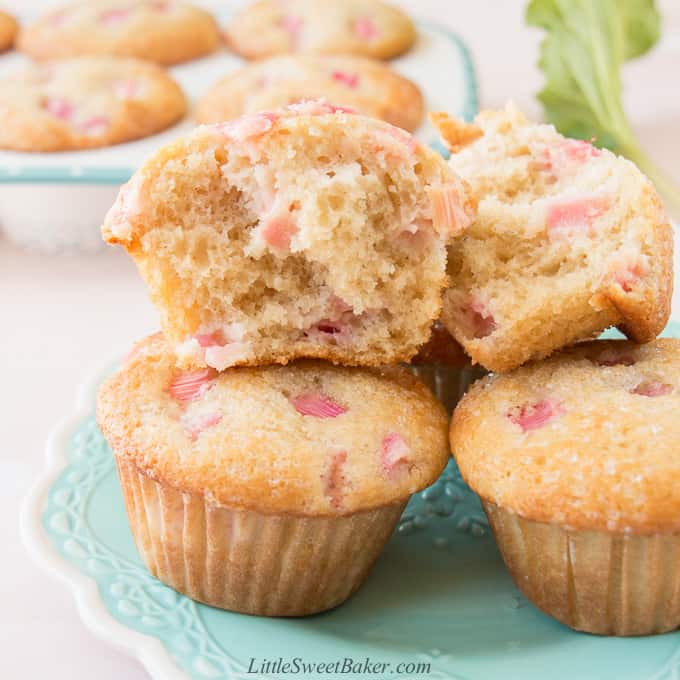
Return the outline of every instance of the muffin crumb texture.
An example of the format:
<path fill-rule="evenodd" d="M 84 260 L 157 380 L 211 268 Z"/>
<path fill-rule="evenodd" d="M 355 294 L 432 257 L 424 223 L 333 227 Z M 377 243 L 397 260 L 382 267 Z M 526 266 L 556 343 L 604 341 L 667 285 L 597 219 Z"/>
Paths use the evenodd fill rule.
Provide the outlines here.
<path fill-rule="evenodd" d="M 275 112 L 249 115 L 226 124 L 202 127 L 178 142 L 162 149 L 137 172 L 107 216 L 102 232 L 109 242 L 122 244 L 135 260 L 161 313 L 162 327 L 184 367 L 211 367 L 222 370 L 230 366 L 285 362 L 301 356 L 357 365 L 383 365 L 409 359 L 429 337 L 431 324 L 439 315 L 446 276 L 446 244 L 470 224 L 475 205 L 466 198 L 464 185 L 436 153 L 419 145 L 406 131 L 322 102 L 308 102 Z"/>
<path fill-rule="evenodd" d="M 650 341 L 663 329 L 669 316 L 672 287 L 672 231 L 657 194 L 651 184 L 630 161 L 583 141 L 564 138 L 551 126 L 532 124 L 510 104 L 505 110 L 482 112 L 473 125 L 462 124 L 439 113 L 433 118 L 454 151 L 450 164 L 470 185 L 473 196 L 478 199 L 478 215 L 472 227 L 451 246 L 448 267 L 450 286 L 446 293 L 442 321 L 475 361 L 494 371 L 508 371 L 530 359 L 541 358 L 574 341 L 592 338 L 608 326 L 617 326 L 636 342 Z"/>

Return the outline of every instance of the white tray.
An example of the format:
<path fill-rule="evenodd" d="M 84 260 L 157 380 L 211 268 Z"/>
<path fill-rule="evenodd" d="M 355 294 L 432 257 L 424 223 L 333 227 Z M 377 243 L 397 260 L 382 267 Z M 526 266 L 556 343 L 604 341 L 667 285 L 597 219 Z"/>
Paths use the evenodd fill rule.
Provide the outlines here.
<path fill-rule="evenodd" d="M 31 153 L 0 151 L 0 227 L 8 238 L 26 247 L 52 252 L 91 251 L 103 247 L 98 228 L 106 211 L 114 201 L 119 187 L 149 155 L 159 147 L 193 128 L 191 106 L 217 79 L 242 65 L 244 61 L 222 48 L 211 56 L 169 69 L 184 90 L 190 100 L 190 111 L 183 121 L 163 132 L 141 140 L 104 148 L 77 152 Z M 415 47 L 407 54 L 391 62 L 395 69 L 418 83 L 424 94 L 427 110 L 445 110 L 469 120 L 477 112 L 477 87 L 469 51 L 459 37 L 443 27 L 418 21 L 419 38 Z M 0 77 L 26 63 L 26 58 L 16 52 L 0 57 Z M 214 13 L 222 26 L 233 11 L 228 2 L 197 2 Z M 437 136 L 426 122 L 416 133 L 423 142 L 437 145 Z M 19 16 L 26 23 L 35 17 Z"/>

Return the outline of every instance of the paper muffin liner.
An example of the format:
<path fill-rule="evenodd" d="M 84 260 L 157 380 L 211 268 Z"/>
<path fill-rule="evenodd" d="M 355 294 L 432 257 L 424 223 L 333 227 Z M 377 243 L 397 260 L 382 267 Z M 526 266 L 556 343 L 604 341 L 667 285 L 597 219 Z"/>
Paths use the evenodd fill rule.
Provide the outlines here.
<path fill-rule="evenodd" d="M 483 505 L 504 560 L 517 586 L 528 599 L 542 611 L 574 629 L 602 635 L 633 636 L 667 632 L 680 627 L 680 534 L 637 535 L 602 531 L 570 530 L 556 524 L 526 520 L 492 503 L 483 501 Z"/>
<path fill-rule="evenodd" d="M 341 604 L 359 588 L 394 530 L 408 499 L 369 511 L 334 517 L 313 517 L 262 514 L 255 511 L 217 506 L 201 496 L 185 493 L 150 478 L 138 470 L 135 463 L 117 458 L 117 466 L 132 534 L 140 555 L 152 574 L 165 584 L 195 600 L 217 607 L 244 613 L 271 616 L 303 616 L 327 610 Z"/>
<path fill-rule="evenodd" d="M 450 415 L 471 384 L 486 374 L 485 370 L 479 366 L 470 365 L 459 367 L 444 366 L 427 364 L 427 365 L 408 365 L 411 372 L 425 382 L 444 405 Z"/>

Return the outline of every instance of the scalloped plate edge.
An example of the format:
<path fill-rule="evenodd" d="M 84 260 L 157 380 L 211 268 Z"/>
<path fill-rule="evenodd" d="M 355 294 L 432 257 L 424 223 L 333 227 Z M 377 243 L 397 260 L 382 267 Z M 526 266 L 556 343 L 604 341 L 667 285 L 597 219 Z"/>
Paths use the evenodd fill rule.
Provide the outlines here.
<path fill-rule="evenodd" d="M 173 661 L 159 640 L 130 629 L 110 615 L 101 598 L 95 581 L 64 560 L 54 547 L 42 528 L 41 516 L 46 506 L 50 488 L 69 463 L 67 455 L 72 434 L 79 424 L 89 415 L 97 389 L 105 373 L 100 369 L 83 382 L 77 396 L 75 413 L 59 422 L 49 435 L 46 447 L 47 465 L 43 468 L 22 504 L 20 516 L 20 530 L 22 541 L 36 563 L 49 573 L 68 585 L 75 599 L 80 617 L 88 629 L 99 638 L 138 659 L 154 680 L 187 680 L 187 676 Z M 115 365 L 116 361 L 110 361 L 107 366 Z M 115 355 L 118 360 L 124 353 Z"/>

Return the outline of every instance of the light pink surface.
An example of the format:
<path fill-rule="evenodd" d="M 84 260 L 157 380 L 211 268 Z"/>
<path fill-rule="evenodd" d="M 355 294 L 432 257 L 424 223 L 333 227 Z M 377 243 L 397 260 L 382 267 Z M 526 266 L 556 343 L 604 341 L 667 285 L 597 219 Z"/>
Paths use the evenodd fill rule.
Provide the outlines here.
<path fill-rule="evenodd" d="M 0 537 L 3 547 L 0 629 L 0 677 L 13 679 L 44 678 L 55 680 L 146 680 L 148 676 L 139 663 L 94 637 L 80 621 L 70 591 L 33 564 L 19 540 L 18 505 L 44 462 L 44 444 L 48 432 L 59 419 L 71 412 L 79 383 L 116 352 L 123 356 L 133 341 L 158 329 L 158 318 L 132 265 L 119 251 L 95 257 L 48 257 L 25 253 L 0 240 L 0 362 L 3 388 L 0 392 L 0 437 Z M 445 21 L 465 38 L 476 58 L 483 106 L 501 106 L 509 97 L 533 116 L 541 112 L 532 95 L 541 85 L 541 74 L 534 68 L 540 32 L 523 27 L 523 0 L 391 0 L 418 16 L 437 22 Z M 625 68 L 626 104 L 648 152 L 680 182 L 680 133 L 676 124 L 680 113 L 680 90 L 674 86 L 680 54 L 680 7 L 675 0 L 663 0 L 660 4 L 666 13 L 666 35 L 655 52 Z M 23 0 L 21 10 L 39 9 L 63 3 Z M 673 313 L 680 318 L 677 295 Z"/>

